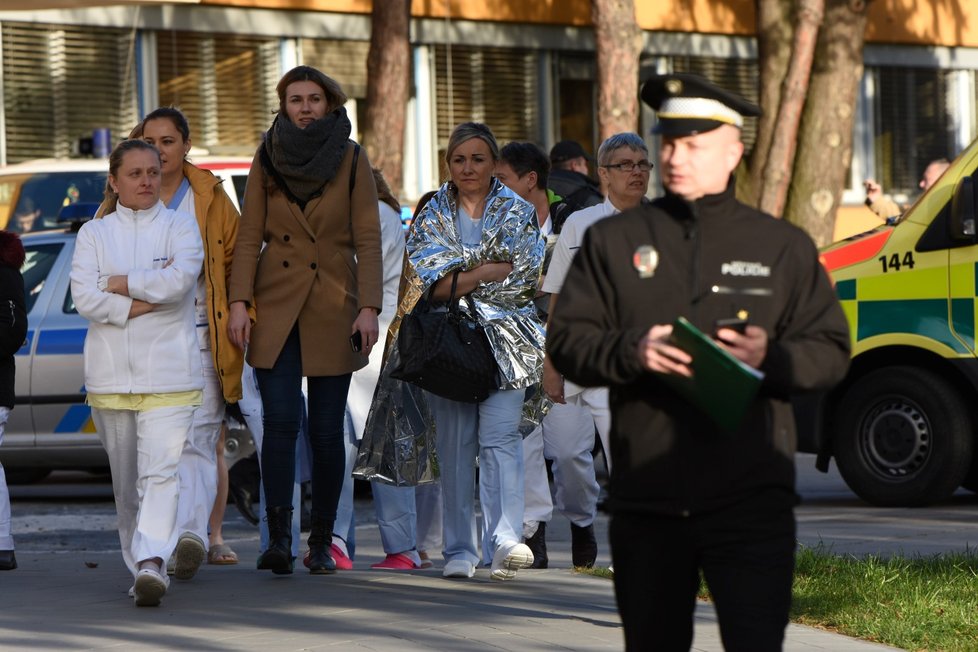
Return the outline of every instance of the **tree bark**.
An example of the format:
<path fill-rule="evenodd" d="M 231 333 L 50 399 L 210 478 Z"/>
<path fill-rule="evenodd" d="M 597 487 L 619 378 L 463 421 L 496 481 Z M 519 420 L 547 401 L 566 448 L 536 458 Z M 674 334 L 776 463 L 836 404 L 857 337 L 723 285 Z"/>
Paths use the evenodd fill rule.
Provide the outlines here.
<path fill-rule="evenodd" d="M 794 32 L 792 52 L 785 77 L 770 147 L 764 167 L 759 195 L 759 209 L 779 217 L 783 212 L 791 181 L 801 118 L 806 103 L 813 60 L 820 27 L 823 19 L 825 0 L 800 0 L 798 5 L 797 22 Z"/>
<path fill-rule="evenodd" d="M 595 41 L 597 56 L 598 106 L 597 113 L 600 140 L 604 140 L 615 133 L 638 130 L 638 89 L 639 59 L 642 45 L 642 36 L 636 20 L 634 0 L 591 0 L 592 17 L 595 28 Z"/>
<path fill-rule="evenodd" d="M 862 57 L 867 14 L 864 0 L 825 0 L 825 19 L 818 41 L 805 110 L 802 117 L 793 178 L 785 213 L 788 220 L 806 230 L 820 246 L 832 241 L 835 218 L 851 163 L 853 130 L 858 89 L 863 72 Z"/>
<path fill-rule="evenodd" d="M 756 138 L 747 166 L 750 174 L 738 176 L 738 195 L 751 205 L 758 205 L 764 168 L 767 161 L 777 120 L 777 109 L 780 105 L 782 85 L 787 73 L 793 33 L 791 19 L 794 0 L 756 0 L 759 79 L 759 104 L 765 111 L 758 120 Z"/>
<path fill-rule="evenodd" d="M 371 36 L 367 62 L 367 86 L 366 113 L 363 131 L 364 143 L 373 166 L 380 169 L 396 196 L 401 191 L 406 107 L 409 99 L 409 81 L 411 77 L 411 55 L 409 39 L 410 11 L 411 0 L 376 0 L 372 3 Z"/>

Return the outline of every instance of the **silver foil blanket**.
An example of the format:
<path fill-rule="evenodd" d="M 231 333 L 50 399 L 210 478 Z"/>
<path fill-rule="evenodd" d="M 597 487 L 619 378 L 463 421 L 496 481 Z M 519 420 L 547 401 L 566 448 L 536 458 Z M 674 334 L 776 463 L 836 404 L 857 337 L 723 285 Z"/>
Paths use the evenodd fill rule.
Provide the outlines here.
<path fill-rule="evenodd" d="M 545 332 L 533 304 L 544 259 L 545 239 L 540 235 L 533 207 L 493 178 L 485 209 L 481 242 L 476 246 L 463 245 L 457 225 L 458 208 L 456 192 L 451 184 L 444 184 L 419 215 L 409 234 L 398 308 L 387 335 L 384 365 L 368 417 L 353 476 L 399 485 L 414 485 L 433 480 L 438 476 L 434 450 L 435 426 L 422 390 L 390 377 L 389 371 L 398 363 L 397 335 L 402 318 L 412 310 L 419 299 L 435 282 L 456 270 L 469 270 L 484 262 L 513 262 L 513 272 L 503 281 L 482 284 L 471 293 L 478 321 L 483 325 L 500 370 L 500 389 L 527 389 L 540 382 Z M 524 427 L 543 418 L 538 397 L 524 408 Z M 470 313 L 466 302 L 460 303 L 461 310 Z"/>

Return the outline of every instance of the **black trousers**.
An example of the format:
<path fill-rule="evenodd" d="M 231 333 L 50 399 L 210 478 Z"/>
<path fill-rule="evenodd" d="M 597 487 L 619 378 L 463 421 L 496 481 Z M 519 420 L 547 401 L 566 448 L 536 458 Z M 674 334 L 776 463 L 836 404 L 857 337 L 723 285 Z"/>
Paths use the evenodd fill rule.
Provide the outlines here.
<path fill-rule="evenodd" d="M 704 515 L 680 517 L 615 513 L 610 522 L 610 542 L 615 573 L 614 580 L 617 605 L 624 627 L 626 650 L 634 652 L 666 651 L 687 652 L 692 645 L 695 602 L 701 569 L 714 599 L 723 644 L 726 652 L 780 652 L 790 609 L 796 540 L 794 513 L 790 507 L 760 509 L 755 505 L 743 505 Z"/>

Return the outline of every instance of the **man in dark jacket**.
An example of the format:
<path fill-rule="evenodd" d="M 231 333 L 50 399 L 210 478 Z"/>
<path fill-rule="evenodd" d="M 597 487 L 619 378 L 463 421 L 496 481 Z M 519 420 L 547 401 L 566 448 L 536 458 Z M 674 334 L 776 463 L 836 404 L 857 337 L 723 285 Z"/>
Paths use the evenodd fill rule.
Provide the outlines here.
<path fill-rule="evenodd" d="M 600 188 L 588 175 L 588 157 L 581 145 L 574 140 L 563 140 L 554 145 L 550 151 L 551 169 L 547 187 L 555 194 L 559 196 L 568 207 L 568 215 L 584 208 L 602 203 L 604 198 Z"/>
<path fill-rule="evenodd" d="M 6 231 L 0 231 L 0 444 L 2 444 L 4 428 L 10 412 L 14 406 L 15 368 L 14 355 L 25 341 L 27 327 L 24 284 L 20 271 L 25 259 L 25 251 L 18 236 Z M 4 470 L 0 464 L 0 570 L 11 570 L 17 567 L 10 521 L 10 505 Z"/>
<path fill-rule="evenodd" d="M 790 605 L 795 543 L 795 428 L 789 400 L 794 393 L 827 389 L 843 377 L 849 361 L 849 335 L 846 321 L 810 237 L 795 227 L 736 201 L 732 175 L 744 151 L 739 132 L 745 115 L 757 115 L 760 109 L 692 74 L 655 76 L 643 87 L 642 98 L 659 112 L 656 130 L 662 137 L 659 161 L 666 196 L 591 226 L 572 265 L 551 319 L 547 348 L 555 367 L 571 380 L 589 386 L 610 385 L 612 473 L 608 506 L 612 513 L 610 540 L 614 564 L 628 571 L 615 576 L 616 596 L 629 650 L 685 650 L 692 644 L 694 602 L 702 570 L 714 598 L 725 650 L 780 651 Z M 705 368 L 670 340 L 674 320 L 683 315 L 738 360 L 764 375 L 740 425 L 730 432 L 671 388 L 665 377 L 694 377 Z M 742 331 L 718 326 L 720 320 L 746 318 Z"/>

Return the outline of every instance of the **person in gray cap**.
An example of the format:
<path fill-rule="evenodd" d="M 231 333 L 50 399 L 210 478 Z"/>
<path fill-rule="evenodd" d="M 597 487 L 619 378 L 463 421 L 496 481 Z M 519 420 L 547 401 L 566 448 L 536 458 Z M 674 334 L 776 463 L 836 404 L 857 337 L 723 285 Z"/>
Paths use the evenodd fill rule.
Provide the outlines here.
<path fill-rule="evenodd" d="M 587 207 L 601 204 L 605 200 L 600 187 L 588 174 L 588 155 L 580 144 L 573 140 L 562 140 L 554 145 L 550 151 L 551 168 L 547 187 L 567 205 L 571 213 Z"/>
<path fill-rule="evenodd" d="M 653 77 L 643 86 L 642 99 L 659 112 L 655 132 L 662 136 L 658 163 L 666 196 L 591 225 L 573 262 L 551 316 L 546 352 L 559 372 L 578 384 L 610 387 L 612 473 L 609 488 L 610 542 L 614 566 L 628 570 L 615 574 L 615 592 L 628 650 L 688 650 L 692 644 L 695 601 L 702 571 L 714 599 L 725 650 L 780 651 L 789 614 L 795 545 L 795 428 L 789 399 L 796 393 L 828 389 L 845 375 L 850 349 L 847 323 L 811 239 L 802 230 L 736 201 L 732 174 L 744 153 L 740 135 L 745 116 L 758 115 L 759 108 L 695 75 L 673 74 Z M 684 351 L 671 336 L 678 317 L 685 317 L 718 346 L 762 378 L 756 394 L 743 400 L 746 416 L 732 425 L 694 405 L 674 388 L 706 375 L 710 356 Z"/>

